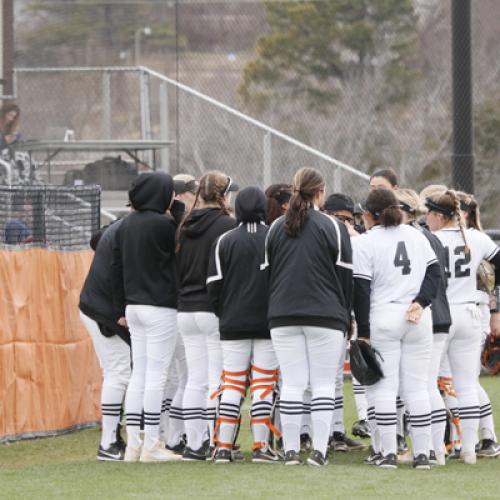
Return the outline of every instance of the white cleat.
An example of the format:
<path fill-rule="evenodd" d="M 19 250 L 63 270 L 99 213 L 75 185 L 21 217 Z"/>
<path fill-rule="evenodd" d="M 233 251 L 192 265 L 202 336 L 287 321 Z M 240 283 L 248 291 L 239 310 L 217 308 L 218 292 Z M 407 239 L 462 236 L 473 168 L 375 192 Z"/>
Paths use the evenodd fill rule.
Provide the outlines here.
<path fill-rule="evenodd" d="M 476 464 L 476 454 L 474 451 L 468 452 L 464 452 L 462 451 L 460 458 L 462 462 L 468 465 L 472 465 Z"/>
<path fill-rule="evenodd" d="M 127 446 L 125 451 L 124 460 L 125 462 L 129 462 L 130 463 L 139 461 L 141 454 L 142 446 L 135 448 L 128 445 Z"/>
<path fill-rule="evenodd" d="M 159 462 L 178 461 L 182 460 L 182 456 L 175 453 L 169 450 L 167 450 L 162 442 L 159 441 L 150 449 L 143 447 L 142 451 L 140 455 L 139 461 L 144 463 Z"/>

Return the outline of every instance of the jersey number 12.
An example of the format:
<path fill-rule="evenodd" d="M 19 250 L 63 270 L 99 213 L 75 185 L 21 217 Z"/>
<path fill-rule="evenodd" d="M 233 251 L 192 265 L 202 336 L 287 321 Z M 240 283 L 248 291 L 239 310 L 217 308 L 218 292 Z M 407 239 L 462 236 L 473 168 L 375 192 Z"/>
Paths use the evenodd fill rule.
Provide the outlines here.
<path fill-rule="evenodd" d="M 396 254 L 395 253 L 394 263 L 395 267 L 401 267 L 402 275 L 407 275 L 411 273 L 411 264 L 404 241 L 400 241 L 397 245 Z"/>

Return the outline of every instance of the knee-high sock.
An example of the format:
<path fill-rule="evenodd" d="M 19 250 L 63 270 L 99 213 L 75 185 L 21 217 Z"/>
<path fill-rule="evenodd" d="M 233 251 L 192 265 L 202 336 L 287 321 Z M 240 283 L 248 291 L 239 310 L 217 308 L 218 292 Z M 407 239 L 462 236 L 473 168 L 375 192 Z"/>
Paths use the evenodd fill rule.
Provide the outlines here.
<path fill-rule="evenodd" d="M 121 410 L 125 393 L 125 387 L 115 387 L 103 384 L 101 399 L 102 423 L 101 447 L 108 448 L 112 443 L 116 441 L 116 430 L 119 422 Z"/>
<path fill-rule="evenodd" d="M 358 416 L 358 420 L 367 420 L 367 408 L 368 404 L 367 403 L 365 387 L 357 382 L 354 378 L 353 380 L 353 386 L 354 398 Z"/>
<path fill-rule="evenodd" d="M 478 392 L 480 408 L 480 422 L 479 426 L 482 439 L 490 439 L 496 441 L 496 436 L 493 416 L 492 411 L 492 407 L 490 399 L 488 395 L 482 386 L 478 382 Z"/>
<path fill-rule="evenodd" d="M 303 402 L 299 394 L 293 395 L 294 399 L 287 397 L 287 395 L 283 394 L 279 402 L 280 418 L 283 437 L 284 447 L 285 451 L 292 451 L 300 452 L 300 433 L 303 410 Z"/>
<path fill-rule="evenodd" d="M 325 457 L 328 446 L 328 441 L 330 433 L 331 424 L 335 407 L 335 400 L 333 397 L 329 397 L 321 392 L 313 392 L 313 397 L 311 401 L 311 417 L 313 434 L 312 437 L 314 450 L 319 450 Z"/>
<path fill-rule="evenodd" d="M 384 456 L 388 454 L 397 454 L 397 441 L 396 437 L 397 429 L 397 422 L 396 401 L 384 400 L 377 400 L 375 406 L 375 413 L 377 426 L 380 437 L 381 452 Z"/>

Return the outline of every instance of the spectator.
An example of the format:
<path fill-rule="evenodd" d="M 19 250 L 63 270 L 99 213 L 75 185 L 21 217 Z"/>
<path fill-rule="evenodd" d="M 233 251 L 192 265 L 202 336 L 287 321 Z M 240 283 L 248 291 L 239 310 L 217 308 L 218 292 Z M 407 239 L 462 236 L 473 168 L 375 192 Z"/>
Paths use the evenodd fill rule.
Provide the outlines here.
<path fill-rule="evenodd" d="M 14 103 L 8 103 L 3 105 L 0 111 L 0 151 L 19 141 L 20 137 L 20 134 L 18 130 L 20 114 L 20 109 L 18 105 Z"/>

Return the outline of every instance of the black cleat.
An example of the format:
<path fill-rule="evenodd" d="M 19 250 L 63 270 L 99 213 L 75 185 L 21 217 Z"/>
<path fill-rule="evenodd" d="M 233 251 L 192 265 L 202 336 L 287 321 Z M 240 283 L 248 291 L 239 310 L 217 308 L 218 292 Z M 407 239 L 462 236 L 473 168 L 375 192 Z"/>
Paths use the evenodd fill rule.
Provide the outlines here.
<path fill-rule="evenodd" d="M 450 460 L 459 460 L 461 455 L 461 450 L 457 448 L 455 448 L 448 454 L 447 459 Z"/>
<path fill-rule="evenodd" d="M 393 469 L 397 469 L 397 456 L 394 454 L 389 454 L 387 455 L 376 462 L 376 466 L 380 468 Z"/>
<path fill-rule="evenodd" d="M 432 466 L 438 465 L 438 463 L 435 451 L 434 450 L 430 450 L 429 455 L 429 461 L 430 465 L 434 465 Z"/>
<path fill-rule="evenodd" d="M 430 464 L 429 458 L 424 454 L 419 454 L 418 456 L 414 458 L 413 463 L 413 468 L 420 470 L 430 470 L 431 467 Z"/>
<path fill-rule="evenodd" d="M 219 448 L 215 450 L 213 461 L 217 464 L 219 464 L 230 463 L 232 460 L 232 454 L 230 449 L 223 448 Z"/>
<path fill-rule="evenodd" d="M 316 450 L 312 450 L 307 460 L 307 464 L 314 466 L 325 466 L 329 464 L 327 457 L 323 455 L 320 451 Z"/>
<path fill-rule="evenodd" d="M 306 452 L 311 450 L 312 448 L 312 440 L 309 434 L 305 433 L 304 433 L 300 435 L 300 443 L 301 451 Z"/>
<path fill-rule="evenodd" d="M 252 462 L 259 463 L 268 463 L 279 462 L 281 459 L 279 455 L 268 445 L 266 447 L 255 449 L 252 454 Z"/>
<path fill-rule="evenodd" d="M 477 457 L 490 458 L 494 458 L 500 455 L 500 445 L 493 440 L 489 439 L 484 439 L 480 448 L 477 452 Z"/>
<path fill-rule="evenodd" d="M 193 450 L 188 446 L 186 446 L 182 456 L 182 460 L 185 461 L 205 461 L 207 457 L 207 451 L 206 447 L 202 445 L 198 450 Z"/>
<path fill-rule="evenodd" d="M 178 455 L 183 455 L 184 451 L 186 447 L 184 442 L 181 441 L 181 442 L 174 446 L 172 446 L 166 445 L 166 449 L 169 450 Z"/>
<path fill-rule="evenodd" d="M 334 432 L 333 437 L 333 451 L 339 451 L 346 452 L 352 450 L 359 450 L 364 449 L 368 446 L 360 442 L 354 440 L 347 437 L 345 433 L 338 432 Z"/>
<path fill-rule="evenodd" d="M 113 443 L 106 449 L 101 446 L 99 446 L 97 457 L 98 460 L 103 461 L 123 461 L 124 457 L 124 450 L 119 442 Z"/>
<path fill-rule="evenodd" d="M 352 427 L 352 435 L 355 436 L 363 438 L 369 438 L 371 437 L 371 433 L 369 425 L 367 421 L 365 420 L 361 420 L 359 421 L 354 423 Z"/>
<path fill-rule="evenodd" d="M 372 452 L 369 456 L 364 459 L 364 464 L 369 465 L 377 465 L 378 461 L 379 461 L 383 458 L 381 453 L 378 453 Z"/>
<path fill-rule="evenodd" d="M 286 466 L 291 465 L 299 465 L 303 464 L 303 462 L 298 451 L 290 450 L 285 453 L 284 461 Z"/>

